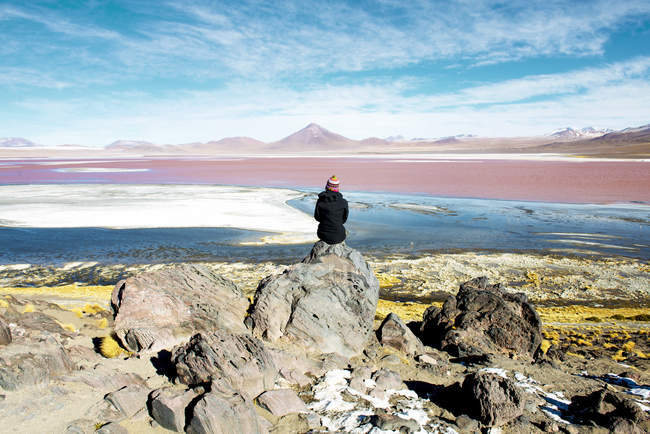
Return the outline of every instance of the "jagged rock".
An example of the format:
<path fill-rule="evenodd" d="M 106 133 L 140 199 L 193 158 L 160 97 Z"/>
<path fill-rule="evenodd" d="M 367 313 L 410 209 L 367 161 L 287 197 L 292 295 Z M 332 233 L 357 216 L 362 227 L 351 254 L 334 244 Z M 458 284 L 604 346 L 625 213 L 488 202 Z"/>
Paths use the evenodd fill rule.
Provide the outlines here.
<path fill-rule="evenodd" d="M 135 384 L 127 386 L 106 395 L 104 399 L 111 404 L 125 417 L 131 417 L 146 406 L 147 400 L 150 390 L 143 386 Z"/>
<path fill-rule="evenodd" d="M 343 244 L 329 245 L 321 241 L 315 244 L 309 256 L 301 262 L 290 267 L 281 275 L 268 276 L 260 282 L 255 295 L 254 307 L 250 316 L 250 325 L 255 336 L 274 341 L 282 338 L 302 346 L 307 350 L 320 353 L 335 352 L 348 357 L 358 354 L 363 348 L 371 331 L 379 294 L 379 283 L 359 252 Z"/>
<path fill-rule="evenodd" d="M 221 330 L 215 330 L 198 334 L 192 337 L 189 342 L 176 348 L 173 355 L 173 361 L 179 381 L 188 385 L 196 385 L 215 380 L 223 379 L 236 391 L 242 394 L 248 399 L 252 399 L 264 391 L 272 389 L 278 374 L 278 369 L 274 363 L 270 353 L 259 340 L 247 334 L 237 335 Z"/>
<path fill-rule="evenodd" d="M 351 373 L 351 379 L 350 377 L 349 387 L 358 391 L 362 393 L 367 393 L 368 387 L 365 381 L 371 379 L 372 373 L 372 368 L 365 366 L 361 366 L 353 369 Z"/>
<path fill-rule="evenodd" d="M 390 313 L 384 320 L 378 329 L 377 336 L 381 344 L 390 346 L 411 356 L 423 351 L 423 346 L 421 342 L 396 314 Z"/>
<path fill-rule="evenodd" d="M 261 419 L 257 414 L 252 403 L 245 400 L 240 394 L 214 390 L 202 396 L 193 408 L 192 416 L 186 430 L 190 434 L 260 434 L 268 432 Z"/>
<path fill-rule="evenodd" d="M 260 405 L 274 415 L 280 417 L 292 413 L 306 413 L 309 411 L 305 404 L 292 389 L 279 389 L 277 390 L 273 390 L 262 393 L 257 399 Z"/>
<path fill-rule="evenodd" d="M 445 350 L 455 356 L 465 356 L 488 353 L 511 352 L 533 356 L 541 343 L 541 321 L 537 313 L 524 294 L 507 292 L 498 285 L 489 285 L 487 279 L 483 277 L 463 283 L 455 298 L 451 297 L 443 304 L 442 309 L 431 307 L 425 311 L 421 328 L 423 343 Z"/>
<path fill-rule="evenodd" d="M 0 345 L 7 345 L 12 342 L 11 330 L 2 317 L 0 317 Z"/>
<path fill-rule="evenodd" d="M 150 398 L 150 415 L 156 422 L 166 429 L 177 432 L 183 432 L 186 424 L 186 409 L 190 404 L 198 395 L 194 390 L 177 390 L 169 388 L 162 389 L 158 389 L 151 393 Z"/>
<path fill-rule="evenodd" d="M 513 381 L 493 373 L 480 371 L 466 376 L 462 385 L 462 400 L 467 406 L 468 414 L 488 426 L 500 426 L 523 414 L 525 403 L 524 394 Z"/>
<path fill-rule="evenodd" d="M 168 268 L 139 274 L 121 281 L 116 284 L 111 296 L 111 305 L 114 315 L 114 329 L 123 344 L 132 351 L 151 350 L 170 348 L 181 340 L 186 338 L 197 332 L 221 328 L 234 332 L 245 332 L 243 321 L 249 302 L 233 282 L 218 275 L 205 266 L 193 264 L 178 264 Z"/>
<path fill-rule="evenodd" d="M 43 339 L 22 343 L 15 342 L 4 348 L 0 357 L 0 388 L 7 390 L 14 390 L 27 385 L 45 384 L 55 377 L 70 372 L 74 366 L 62 344 L 55 337 L 50 336 Z"/>
<path fill-rule="evenodd" d="M 574 396 L 571 400 L 569 407 L 569 412 L 575 415 L 586 424 L 592 421 L 599 425 L 606 427 L 612 432 L 629 433 L 643 431 L 636 425 L 647 420 L 648 418 L 644 411 L 632 400 L 628 398 L 623 398 L 604 388 L 583 396 Z"/>

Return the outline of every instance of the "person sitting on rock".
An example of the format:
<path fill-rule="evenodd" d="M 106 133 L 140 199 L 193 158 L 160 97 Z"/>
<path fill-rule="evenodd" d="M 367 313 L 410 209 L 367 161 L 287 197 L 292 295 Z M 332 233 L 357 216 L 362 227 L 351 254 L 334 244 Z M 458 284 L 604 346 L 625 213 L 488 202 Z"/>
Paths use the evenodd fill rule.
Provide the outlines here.
<path fill-rule="evenodd" d="M 314 217 L 319 223 L 317 233 L 319 239 L 329 244 L 337 244 L 343 242 L 346 237 L 346 232 L 343 225 L 347 220 L 349 211 L 347 202 L 339 191 L 340 183 L 339 179 L 334 174 L 327 182 L 325 190 L 319 194 L 314 213 Z"/>

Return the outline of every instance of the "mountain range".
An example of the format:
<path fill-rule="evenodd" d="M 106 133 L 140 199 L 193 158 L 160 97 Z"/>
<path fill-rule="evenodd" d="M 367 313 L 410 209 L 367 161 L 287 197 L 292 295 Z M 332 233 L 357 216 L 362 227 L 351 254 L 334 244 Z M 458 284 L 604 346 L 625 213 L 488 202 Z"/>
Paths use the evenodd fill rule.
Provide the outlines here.
<path fill-rule="evenodd" d="M 575 129 L 569 127 L 554 131 L 549 136 L 508 138 L 488 138 L 462 134 L 434 139 L 423 138 L 405 139 L 402 135 L 385 138 L 372 137 L 361 140 L 354 140 L 328 130 L 312 122 L 304 128 L 275 142 L 266 143 L 250 137 L 229 137 L 214 141 L 189 143 L 176 145 L 160 145 L 145 141 L 125 140 L 118 140 L 104 147 L 102 152 L 125 154 L 152 155 L 210 155 L 255 154 L 320 154 L 333 151 L 339 153 L 453 152 L 475 153 L 486 152 L 512 153 L 527 153 L 531 152 L 612 155 L 633 153 L 644 158 L 650 156 L 650 124 L 639 127 L 615 131 L 590 127 Z M 38 148 L 38 145 L 26 139 L 14 138 L 0 138 L 0 148 Z M 85 147 L 94 150 L 98 148 Z"/>

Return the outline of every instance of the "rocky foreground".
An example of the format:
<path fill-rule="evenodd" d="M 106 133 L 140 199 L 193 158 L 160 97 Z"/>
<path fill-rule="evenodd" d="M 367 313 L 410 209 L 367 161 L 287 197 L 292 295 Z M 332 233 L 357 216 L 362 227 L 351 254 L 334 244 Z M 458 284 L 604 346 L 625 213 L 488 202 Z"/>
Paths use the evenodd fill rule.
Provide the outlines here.
<path fill-rule="evenodd" d="M 122 433 L 127 432 L 255 433 L 276 432 L 572 432 L 649 432 L 650 382 L 647 359 L 647 336 L 642 328 L 628 327 L 613 357 L 595 348 L 603 331 L 542 327 L 547 311 L 540 313 L 527 297 L 484 277 L 465 281 L 454 295 L 437 293 L 436 299 L 407 310 L 402 303 L 379 302 L 380 286 L 387 287 L 385 274 L 378 277 L 360 253 L 344 245 L 329 246 L 319 241 L 305 259 L 259 281 L 252 300 L 232 281 L 209 266 L 182 264 L 143 271 L 119 281 L 111 292 L 110 311 L 95 303 L 71 310 L 43 297 L 6 296 L 0 300 L 0 432 Z M 530 273 L 527 285 L 534 290 L 545 283 Z M 408 267 L 401 267 L 403 275 L 392 279 L 408 280 Z M 445 269 L 428 280 L 439 280 Z"/>

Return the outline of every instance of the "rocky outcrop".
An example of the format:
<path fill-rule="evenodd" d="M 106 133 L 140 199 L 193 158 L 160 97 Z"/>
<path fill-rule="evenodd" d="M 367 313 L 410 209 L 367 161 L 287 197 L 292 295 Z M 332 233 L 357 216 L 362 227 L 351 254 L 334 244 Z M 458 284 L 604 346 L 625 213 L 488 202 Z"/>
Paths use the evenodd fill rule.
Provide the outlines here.
<path fill-rule="evenodd" d="M 274 364 L 272 356 L 258 339 L 246 334 L 237 335 L 220 330 L 198 334 L 192 337 L 189 342 L 176 348 L 173 355 L 173 361 L 179 381 L 184 384 L 191 385 L 198 385 L 216 381 L 223 381 L 247 399 L 252 399 L 266 390 L 272 389 L 278 374 L 278 369 Z"/>
<path fill-rule="evenodd" d="M 489 353 L 515 353 L 533 356 L 541 342 L 541 321 L 537 313 L 524 294 L 507 292 L 498 285 L 489 285 L 487 278 L 482 277 L 463 283 L 456 296 L 448 298 L 440 309 L 432 306 L 425 311 L 421 328 L 422 341 L 426 344 L 440 348 L 455 356 L 465 356 Z"/>
<path fill-rule="evenodd" d="M 379 284 L 372 271 L 359 252 L 342 243 L 331 246 L 319 240 L 313 247 L 310 254 L 303 261 L 288 268 L 283 274 L 266 277 L 260 282 L 255 295 L 254 307 L 248 321 L 254 335 L 272 341 L 283 339 L 301 346 L 307 350 L 320 353 L 335 352 L 348 357 L 359 353 L 363 348 L 371 331 L 379 294 Z"/>
<path fill-rule="evenodd" d="M 512 380 L 493 373 L 479 371 L 465 377 L 462 387 L 462 399 L 470 415 L 488 426 L 500 426 L 518 417 L 523 414 L 525 403 L 524 394 Z"/>
<path fill-rule="evenodd" d="M 384 320 L 378 330 L 377 337 L 381 344 L 389 346 L 410 355 L 415 355 L 423 351 L 423 346 L 419 339 L 414 334 L 402 321 L 397 314 L 390 313 Z"/>
<path fill-rule="evenodd" d="M 234 283 L 216 274 L 205 266 L 192 264 L 179 264 L 168 268 L 144 273 L 128 278 L 117 283 L 111 297 L 111 306 L 114 313 L 114 327 L 117 335 L 125 346 L 133 351 L 150 350 L 169 348 L 197 332 L 219 328 L 235 332 L 245 332 L 243 321 L 249 303 Z"/>

